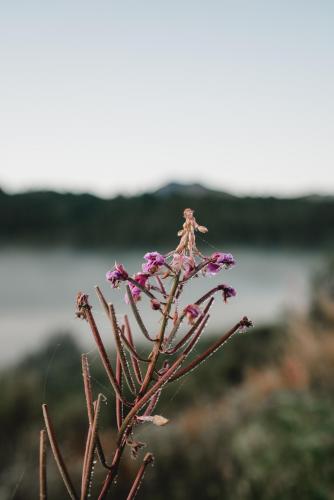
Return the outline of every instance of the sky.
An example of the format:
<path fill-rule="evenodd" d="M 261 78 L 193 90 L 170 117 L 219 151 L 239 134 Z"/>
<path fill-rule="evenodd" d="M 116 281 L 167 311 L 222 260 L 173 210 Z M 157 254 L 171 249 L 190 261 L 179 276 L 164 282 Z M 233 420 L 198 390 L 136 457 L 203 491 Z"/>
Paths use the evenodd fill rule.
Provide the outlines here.
<path fill-rule="evenodd" d="M 211 187 L 236 193 L 289 195 L 312 193 L 334 193 L 334 98 L 334 2 L 330 0 L 205 0 L 88 1 L 84 0 L 31 1 L 15 0 L 1 3 L 0 15 L 0 186 L 10 192 L 28 189 L 48 189 L 94 192 L 104 197 L 153 190 L 172 180 L 188 183 L 199 182 Z"/>

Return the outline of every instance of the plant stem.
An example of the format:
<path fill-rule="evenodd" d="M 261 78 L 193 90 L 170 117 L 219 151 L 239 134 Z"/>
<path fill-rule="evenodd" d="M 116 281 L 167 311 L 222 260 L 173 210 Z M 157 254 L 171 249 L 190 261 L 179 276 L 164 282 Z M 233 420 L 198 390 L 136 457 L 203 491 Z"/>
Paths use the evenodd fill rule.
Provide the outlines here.
<path fill-rule="evenodd" d="M 146 287 L 142 285 L 138 282 L 132 278 L 130 277 L 128 277 L 127 280 L 129 282 L 133 285 L 138 288 L 144 293 L 151 299 L 156 299 L 156 298 Z"/>
<path fill-rule="evenodd" d="M 152 454 L 153 453 L 147 453 L 144 458 L 142 464 L 139 469 L 126 500 L 133 500 L 135 497 L 137 493 L 144 475 L 146 467 L 151 463 L 153 462 L 154 458 Z"/>
<path fill-rule="evenodd" d="M 106 497 L 110 488 L 112 482 L 117 475 L 120 461 L 121 459 L 122 454 L 124 450 L 125 442 L 117 446 L 114 456 L 110 471 L 107 475 L 103 484 L 102 489 L 98 497 L 98 500 L 104 500 Z"/>
<path fill-rule="evenodd" d="M 174 347 L 163 352 L 168 355 L 172 355 L 176 353 L 191 337 L 194 333 L 200 324 L 202 320 L 204 315 L 206 315 L 210 308 L 214 300 L 212 297 L 209 302 L 205 308 L 202 316 L 200 316 L 192 327 L 188 332 Z"/>
<path fill-rule="evenodd" d="M 134 352 L 132 353 L 131 360 L 133 368 L 137 381 L 141 386 L 142 383 L 142 376 L 139 363 L 138 364 L 138 359 L 142 361 L 142 358 L 138 357 L 137 351 L 136 351 L 132 335 L 132 333 L 131 329 L 127 315 L 125 315 L 124 318 L 125 327 L 125 331 L 128 337 L 128 341 L 132 348 Z M 144 360 L 147 361 L 149 360 Z"/>
<path fill-rule="evenodd" d="M 109 312 L 108 303 L 103 294 L 100 288 L 96 284 L 95 289 L 95 290 L 100 302 L 104 309 L 107 316 L 109 315 Z"/>
<path fill-rule="evenodd" d="M 116 419 L 118 431 L 121 428 L 123 416 L 123 405 L 120 399 L 116 396 Z M 117 353 L 116 366 L 116 378 L 118 383 L 121 388 L 122 386 L 122 367 L 119 356 Z"/>
<path fill-rule="evenodd" d="M 124 343 L 124 348 L 125 346 L 127 350 L 136 360 L 141 361 L 147 363 L 149 362 L 149 359 L 143 358 L 140 356 L 138 354 L 134 347 L 126 337 L 122 331 L 120 333 L 121 338 Z"/>
<path fill-rule="evenodd" d="M 159 379 L 135 404 L 124 419 L 122 426 L 119 432 L 118 441 L 118 446 L 122 441 L 123 436 L 132 419 L 138 412 L 151 398 L 168 380 L 183 361 L 185 356 L 182 354 L 171 366 Z"/>
<path fill-rule="evenodd" d="M 165 330 L 168 322 L 170 309 L 178 286 L 180 274 L 179 272 L 175 277 L 173 283 L 168 299 L 165 309 L 160 331 L 155 341 L 150 357 L 150 362 L 147 369 L 139 394 L 141 396 L 144 394 L 150 382 L 156 366 L 160 351 L 162 343 L 164 339 Z"/>
<path fill-rule="evenodd" d="M 90 376 L 88 359 L 87 354 L 82 354 L 81 358 L 82 360 L 82 371 L 84 384 L 84 388 L 86 403 L 89 425 L 92 425 L 93 421 L 93 401 L 92 390 L 90 380 Z"/>
<path fill-rule="evenodd" d="M 120 330 L 116 318 L 115 310 L 112 304 L 108 304 L 109 315 L 109 319 L 110 319 L 115 340 L 116 348 L 122 368 L 123 374 L 129 388 L 133 395 L 137 392 L 131 376 L 125 355 L 122 342 L 120 336 Z"/>
<path fill-rule="evenodd" d="M 106 372 L 110 382 L 117 396 L 126 404 L 127 404 L 122 395 L 120 389 L 118 385 L 107 354 L 103 343 L 98 330 L 93 316 L 89 307 L 85 311 L 85 316 L 88 322 L 99 351 L 100 357 Z"/>
<path fill-rule="evenodd" d="M 93 407 L 93 398 L 91 385 L 90 380 L 90 374 L 89 367 L 88 358 L 86 354 L 82 354 L 82 371 L 84 384 L 84 388 L 89 426 L 92 427 L 93 423 L 94 416 Z M 101 442 L 100 441 L 99 436 L 97 436 L 96 441 L 96 448 L 99 460 L 102 466 L 108 469 L 110 468 L 106 461 Z"/>
<path fill-rule="evenodd" d="M 192 278 L 194 276 L 202 269 L 209 264 L 212 260 L 213 259 L 207 259 L 201 263 L 185 278 L 184 278 L 180 284 L 182 285 Z"/>
<path fill-rule="evenodd" d="M 46 460 L 46 430 L 42 429 L 40 432 L 40 436 L 39 459 L 39 500 L 47 500 L 47 483 Z"/>
<path fill-rule="evenodd" d="M 225 285 L 218 285 L 210 290 L 194 303 L 197 305 L 199 305 L 209 298 L 218 291 L 223 290 Z"/>
<path fill-rule="evenodd" d="M 133 297 L 129 286 L 127 285 L 126 287 L 128 299 L 132 309 L 133 314 L 139 327 L 146 339 L 152 342 L 154 341 L 149 335 L 147 330 L 143 322 Z"/>
<path fill-rule="evenodd" d="M 75 490 L 67 469 L 59 448 L 56 438 L 52 423 L 49 416 L 47 404 L 43 404 L 42 407 L 44 419 L 49 440 L 54 457 L 59 471 L 69 495 L 71 499 L 76 500 L 79 498 Z"/>
<path fill-rule="evenodd" d="M 96 441 L 96 437 L 98 420 L 100 412 L 100 408 L 103 395 L 99 393 L 95 409 L 93 422 L 88 436 L 88 444 L 86 458 L 83 468 L 83 476 L 81 496 L 80 500 L 86 500 L 89 489 L 89 484 L 91 476 L 93 464 L 94 453 Z"/>
<path fill-rule="evenodd" d="M 228 340 L 232 335 L 238 331 L 241 326 L 243 326 L 242 319 L 231 329 L 215 342 L 205 351 L 194 359 L 189 365 L 183 368 L 178 371 L 170 378 L 169 382 L 172 382 L 178 379 L 194 369 L 195 368 L 208 357 L 212 354 Z"/>

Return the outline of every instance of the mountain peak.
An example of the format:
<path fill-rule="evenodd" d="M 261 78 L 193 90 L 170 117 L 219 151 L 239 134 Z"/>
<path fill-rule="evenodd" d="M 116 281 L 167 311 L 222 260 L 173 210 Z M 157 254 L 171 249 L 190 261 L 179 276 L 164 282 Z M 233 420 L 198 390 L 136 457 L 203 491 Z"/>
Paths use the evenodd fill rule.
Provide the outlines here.
<path fill-rule="evenodd" d="M 176 182 L 172 181 L 163 186 L 154 192 L 155 195 L 160 197 L 167 198 L 174 195 L 178 195 L 189 196 L 199 198 L 210 195 L 221 196 L 233 196 L 224 192 L 213 190 L 206 187 L 199 183 L 188 183 L 190 184 Z"/>

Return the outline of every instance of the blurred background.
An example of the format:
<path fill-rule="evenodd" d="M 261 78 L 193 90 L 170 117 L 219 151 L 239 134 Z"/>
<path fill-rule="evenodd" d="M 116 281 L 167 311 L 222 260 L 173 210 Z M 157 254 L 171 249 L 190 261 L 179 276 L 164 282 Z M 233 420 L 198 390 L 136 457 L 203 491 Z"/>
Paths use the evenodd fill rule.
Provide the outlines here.
<path fill-rule="evenodd" d="M 195 372 L 169 386 L 156 411 L 171 420 L 164 428 L 140 427 L 137 436 L 156 457 L 155 466 L 148 469 L 138 499 L 334 499 L 334 240 L 333 105 L 334 66 L 333 3 L 325 0 L 318 2 L 213 1 L 151 2 L 59 2 L 52 4 L 35 0 L 2 5 L 0 20 L 0 55 L 2 63 L 0 133 L 0 325 L 2 348 L 0 352 L 0 499 L 32 500 L 38 496 L 38 435 L 42 425 L 41 403 L 48 402 L 66 460 L 76 482 L 79 476 L 86 424 L 80 353 L 89 352 L 95 394 L 102 391 L 111 402 L 103 410 L 102 442 L 112 443 L 116 436 L 111 392 L 86 324 L 75 317 L 75 298 L 79 289 L 88 293 L 111 356 L 115 355 L 108 326 L 93 293 L 97 283 L 122 315 L 127 311 L 123 290 L 111 290 L 104 276 L 117 260 L 131 273 L 139 271 L 146 251 L 168 252 L 176 247 L 184 207 L 192 207 L 199 223 L 208 227 L 209 233 L 198 236 L 197 245 L 205 256 L 220 250 L 233 253 L 238 265 L 215 278 L 193 280 L 184 292 L 184 305 L 197 299 L 204 291 L 222 281 L 236 288 L 238 294 L 225 305 L 217 305 L 196 354 L 245 315 L 254 321 L 254 329 L 233 339 Z M 115 491 L 115 498 L 125 498 L 139 463 L 126 456 Z M 66 498 L 51 456 L 49 460 L 50 499 Z M 156 329 L 156 316 L 141 304 L 149 329 Z M 97 484 L 102 472 L 96 467 Z"/>

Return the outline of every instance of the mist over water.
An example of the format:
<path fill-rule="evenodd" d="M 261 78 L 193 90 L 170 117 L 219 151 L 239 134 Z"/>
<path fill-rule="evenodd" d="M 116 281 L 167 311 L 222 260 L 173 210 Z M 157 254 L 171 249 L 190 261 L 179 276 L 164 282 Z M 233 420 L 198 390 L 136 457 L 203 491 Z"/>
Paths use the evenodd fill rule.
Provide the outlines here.
<path fill-rule="evenodd" d="M 45 343 L 54 333 L 69 332 L 88 350 L 95 348 L 86 323 L 75 318 L 75 300 L 78 290 L 89 294 L 95 316 L 104 339 L 111 338 L 110 328 L 98 303 L 93 286 L 99 284 L 109 301 L 114 303 L 120 320 L 125 313 L 132 315 L 124 301 L 124 287 L 113 291 L 105 280 L 105 274 L 114 264 L 115 260 L 122 262 L 130 274 L 140 271 L 145 250 L 99 252 L 93 251 L 85 252 L 63 249 L 38 251 L 34 249 L 7 248 L 0 251 L 0 328 L 2 343 L 0 354 L 0 366 L 5 366 Z M 216 277 L 193 279 L 185 288 L 180 308 L 195 301 L 205 292 L 219 283 L 225 283 L 237 288 L 237 297 L 230 299 L 227 305 L 222 302 L 221 295 L 217 294 L 207 331 L 218 333 L 237 322 L 243 315 L 247 315 L 257 325 L 278 320 L 289 310 L 303 311 L 307 309 L 310 292 L 310 280 L 324 259 L 320 252 L 306 252 L 287 250 L 252 249 L 240 247 L 225 249 L 232 252 L 238 264 L 228 271 L 221 271 Z M 151 310 L 144 297 L 139 306 L 143 312 L 146 323 L 153 335 L 159 324 L 159 314 Z M 134 335 L 141 335 L 136 329 L 132 320 Z"/>

